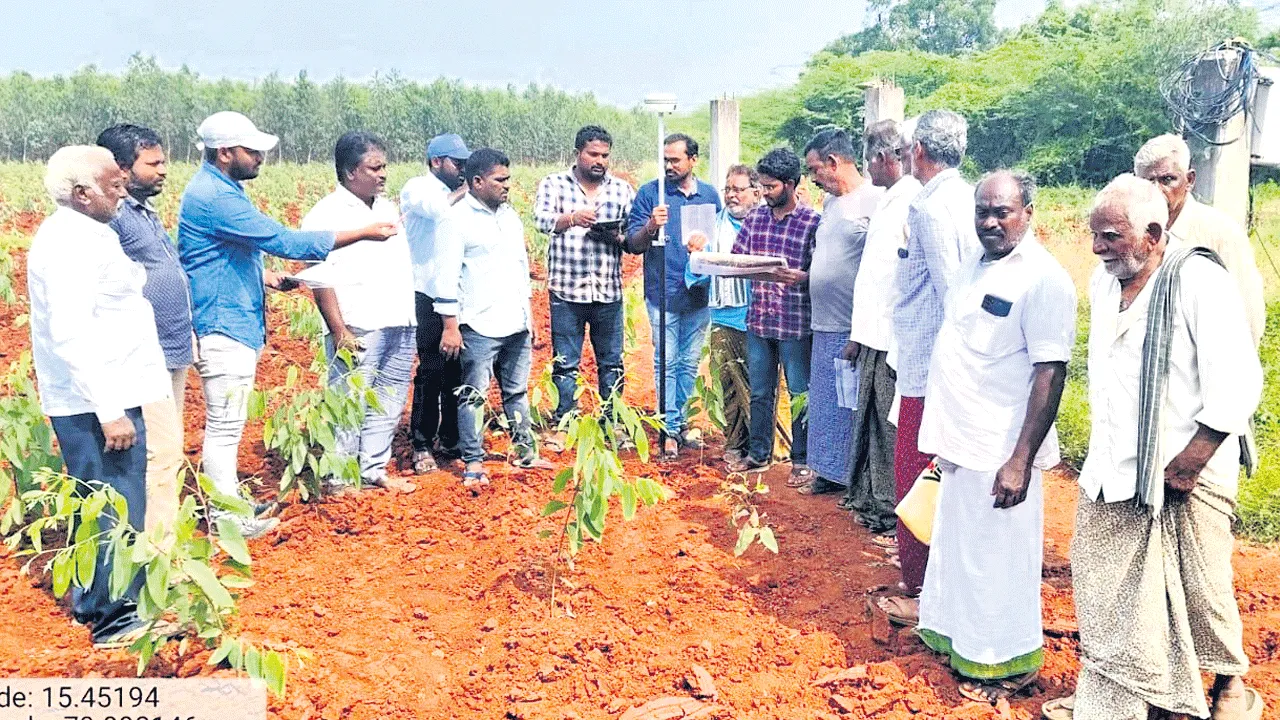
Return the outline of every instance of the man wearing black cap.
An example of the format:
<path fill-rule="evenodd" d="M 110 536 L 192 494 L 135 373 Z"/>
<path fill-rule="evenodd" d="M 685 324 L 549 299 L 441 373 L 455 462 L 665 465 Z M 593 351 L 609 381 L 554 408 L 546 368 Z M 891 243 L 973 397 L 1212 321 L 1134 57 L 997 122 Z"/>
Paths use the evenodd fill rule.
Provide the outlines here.
<path fill-rule="evenodd" d="M 456 357 L 450 358 L 441 352 L 440 345 L 443 332 L 443 318 L 432 309 L 438 294 L 434 287 L 439 259 L 435 238 L 438 223 L 448 209 L 462 198 L 466 191 L 462 168 L 471 153 L 460 136 L 450 133 L 436 136 L 427 144 L 428 173 L 408 180 L 401 192 L 400 201 L 413 264 L 417 326 L 416 336 L 419 364 L 414 380 L 411 423 L 411 435 L 414 448 L 414 473 L 423 474 L 437 470 L 436 455 L 457 456 L 458 439 L 456 390 L 461 383 L 461 365 Z"/>

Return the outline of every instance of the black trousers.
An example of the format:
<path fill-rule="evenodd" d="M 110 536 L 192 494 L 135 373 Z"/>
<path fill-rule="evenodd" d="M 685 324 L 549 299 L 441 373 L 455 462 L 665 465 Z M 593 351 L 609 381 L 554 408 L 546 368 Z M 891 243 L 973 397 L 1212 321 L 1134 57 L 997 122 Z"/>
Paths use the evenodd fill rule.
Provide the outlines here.
<path fill-rule="evenodd" d="M 137 443 L 127 451 L 104 451 L 105 440 L 99 421 L 93 413 L 49 418 L 63 454 L 67 474 L 83 481 L 98 481 L 113 488 L 124 497 L 128 505 L 128 524 L 142 532 L 146 511 L 146 434 L 140 407 L 126 410 L 126 416 L 133 423 L 137 436 Z M 73 614 L 77 621 L 90 625 L 95 639 L 102 639 L 127 628 L 137 621 L 135 611 L 137 596 L 146 577 L 141 573 L 137 575 L 123 597 L 113 600 L 110 595 L 111 558 L 104 547 L 100 548 L 94 579 L 89 589 L 74 588 L 72 594 Z M 99 520 L 101 529 L 105 531 L 114 525 L 115 519 L 110 511 L 105 511 Z"/>
<path fill-rule="evenodd" d="M 457 359 L 449 360 L 439 351 L 443 329 L 443 318 L 433 310 L 434 300 L 422 293 L 414 293 L 417 324 L 416 335 L 419 363 L 414 379 L 411 422 L 411 439 L 415 451 L 430 451 L 437 439 L 441 447 L 452 449 L 458 446 L 458 399 L 455 391 L 461 386 L 461 362 Z"/>

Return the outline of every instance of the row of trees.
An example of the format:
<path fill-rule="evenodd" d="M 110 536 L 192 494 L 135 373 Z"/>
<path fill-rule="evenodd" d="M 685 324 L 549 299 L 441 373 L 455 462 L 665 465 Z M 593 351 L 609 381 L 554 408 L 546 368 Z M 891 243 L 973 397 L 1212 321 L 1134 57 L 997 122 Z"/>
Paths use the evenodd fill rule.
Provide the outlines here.
<path fill-rule="evenodd" d="M 250 116 L 260 127 L 281 137 L 278 158 L 298 162 L 330 159 L 334 140 L 347 129 L 366 129 L 384 136 L 395 160 L 421 159 L 427 140 L 441 132 L 458 132 L 473 146 L 501 147 L 517 161 L 529 163 L 567 163 L 572 155 L 572 136 L 583 124 L 594 123 L 607 127 L 615 137 L 615 152 L 622 161 L 637 162 L 651 154 L 651 139 L 657 128 L 653 118 L 638 110 L 626 111 L 598 103 L 591 95 L 576 95 L 532 85 L 525 89 L 481 89 L 442 79 L 428 84 L 413 82 L 394 72 L 359 83 L 337 78 L 319 85 L 302 72 L 290 82 L 273 75 L 256 82 L 204 79 L 187 68 L 167 72 L 152 58 L 135 55 L 122 75 L 105 74 L 90 65 L 66 77 L 36 78 L 22 71 L 0 78 L 0 159 L 42 161 L 57 148 L 70 143 L 91 142 L 100 130 L 118 121 L 145 124 L 159 131 L 174 158 L 196 159 L 195 129 L 203 118 L 218 110 L 237 110 Z"/>
<path fill-rule="evenodd" d="M 1229 0 L 1093 0 L 1068 9 L 1061 0 L 1051 0 L 1041 17 L 1014 30 L 1000 32 L 995 0 L 872 0 L 869 6 L 879 21 L 862 31 L 836 40 L 811 60 L 796 85 L 742 99 L 744 156 L 753 157 L 780 143 L 799 148 L 821 127 L 840 126 L 859 134 L 863 125 L 863 84 L 877 78 L 893 80 L 906 91 L 908 115 L 941 108 L 958 111 L 970 120 L 970 157 L 977 170 L 1016 165 L 1034 172 L 1042 182 L 1098 184 L 1131 167 L 1133 153 L 1147 139 L 1173 127 L 1159 91 L 1159 81 L 1191 55 L 1231 37 L 1258 38 L 1257 12 Z M 694 129 L 706 121 L 704 115 L 686 120 Z M 1263 48 L 1278 42 L 1274 35 L 1257 42 Z"/>

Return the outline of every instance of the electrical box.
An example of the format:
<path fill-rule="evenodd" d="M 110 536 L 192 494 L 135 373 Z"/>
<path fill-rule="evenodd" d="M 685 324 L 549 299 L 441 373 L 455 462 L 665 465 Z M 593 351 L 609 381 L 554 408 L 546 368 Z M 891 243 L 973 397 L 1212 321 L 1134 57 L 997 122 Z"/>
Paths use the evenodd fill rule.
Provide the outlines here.
<path fill-rule="evenodd" d="M 1276 167 L 1280 165 L 1280 67 L 1265 67 L 1257 67 L 1258 76 L 1255 92 L 1252 131 L 1251 161 L 1253 165 Z"/>

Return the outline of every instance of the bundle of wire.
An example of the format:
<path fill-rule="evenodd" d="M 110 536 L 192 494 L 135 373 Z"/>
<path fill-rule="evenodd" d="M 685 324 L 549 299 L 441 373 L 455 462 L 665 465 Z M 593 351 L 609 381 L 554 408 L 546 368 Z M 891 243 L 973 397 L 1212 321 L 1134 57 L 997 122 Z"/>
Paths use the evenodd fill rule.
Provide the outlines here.
<path fill-rule="evenodd" d="M 1189 59 L 1161 82 L 1160 91 L 1177 125 L 1209 145 L 1227 145 L 1239 140 L 1240 136 L 1223 140 L 1217 137 L 1217 129 L 1239 113 L 1251 110 L 1257 85 L 1256 54 L 1251 47 L 1239 41 L 1230 41 L 1216 46 Z M 1200 82 L 1206 59 L 1217 71 L 1220 82 L 1215 89 L 1206 92 Z M 1239 62 L 1231 67 L 1235 51 L 1239 53 Z"/>

